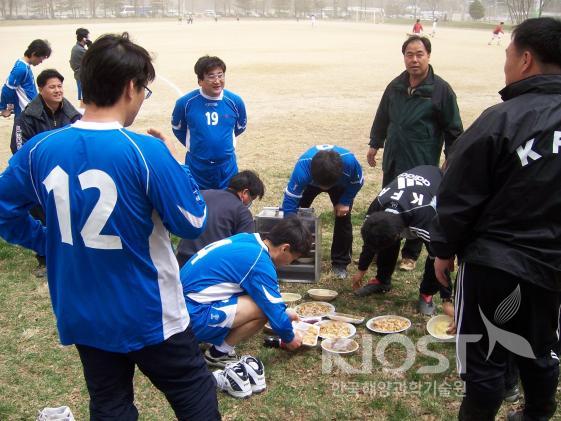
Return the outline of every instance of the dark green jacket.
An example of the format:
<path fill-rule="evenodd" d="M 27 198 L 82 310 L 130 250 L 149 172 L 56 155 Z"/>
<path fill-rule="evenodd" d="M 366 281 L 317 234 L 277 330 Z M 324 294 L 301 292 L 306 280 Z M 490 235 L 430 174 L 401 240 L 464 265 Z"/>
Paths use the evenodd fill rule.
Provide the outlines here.
<path fill-rule="evenodd" d="M 446 156 L 452 144 L 463 131 L 462 124 L 455 94 L 449 84 L 434 73 L 432 66 L 429 66 L 429 75 L 417 88 L 409 89 L 409 74 L 405 71 L 392 81 L 386 88 L 377 111 L 371 131 L 369 145 L 374 148 L 384 148 L 383 165 L 384 178 L 391 180 L 401 173 L 419 165 L 430 165 L 439 166 L 440 157 L 444 143 Z"/>

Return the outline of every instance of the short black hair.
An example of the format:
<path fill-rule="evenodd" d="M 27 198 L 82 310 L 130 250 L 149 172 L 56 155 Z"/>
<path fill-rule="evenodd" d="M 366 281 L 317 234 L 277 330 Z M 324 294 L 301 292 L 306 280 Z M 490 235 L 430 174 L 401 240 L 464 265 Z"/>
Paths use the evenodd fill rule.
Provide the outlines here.
<path fill-rule="evenodd" d="M 319 150 L 314 156 L 311 161 L 311 171 L 313 182 L 322 187 L 331 187 L 335 185 L 343 173 L 343 162 L 339 154 L 333 150 Z"/>
<path fill-rule="evenodd" d="M 431 44 L 430 40 L 426 37 L 417 35 L 412 35 L 407 38 L 407 40 L 403 43 L 402 48 L 402 54 L 405 55 L 405 51 L 407 47 L 410 43 L 419 41 L 422 42 L 428 54 L 431 54 Z"/>
<path fill-rule="evenodd" d="M 43 88 L 46 84 L 49 79 L 54 78 L 58 78 L 62 84 L 63 80 L 64 82 L 64 77 L 57 70 L 53 69 L 45 69 L 38 75 L 36 80 L 39 88 Z"/>
<path fill-rule="evenodd" d="M 400 215 L 394 213 L 382 211 L 378 211 L 367 216 L 361 228 L 361 235 L 364 243 L 378 251 L 387 248 L 397 241 L 398 241 L 405 227 L 403 219 Z"/>
<path fill-rule="evenodd" d="M 531 51 L 541 63 L 561 66 L 561 20 L 556 19 L 549 17 L 536 18 L 528 19 L 515 27 L 512 33 L 512 41 L 518 50 L 526 49 Z"/>
<path fill-rule="evenodd" d="M 88 30 L 85 28 L 79 28 L 76 30 L 76 34 L 77 42 L 81 42 L 83 40 L 81 39 L 87 38 L 89 34 L 89 30 Z"/>
<path fill-rule="evenodd" d="M 155 72 L 150 54 L 142 47 L 132 42 L 129 38 L 129 34 L 125 31 L 122 35 L 112 34 L 106 34 L 97 39 L 89 48 L 83 58 L 82 63 L 80 77 L 85 104 L 94 104 L 99 107 L 106 107 L 114 105 L 120 98 L 127 84 L 132 80 L 136 89 L 140 89 L 155 79 Z"/>
<path fill-rule="evenodd" d="M 297 216 L 293 216 L 281 220 L 272 228 L 270 232 L 264 235 L 264 238 L 270 241 L 274 246 L 278 246 L 282 244 L 289 244 L 291 253 L 296 253 L 302 255 L 309 253 L 312 245 L 312 236 L 309 230 L 303 222 Z"/>
<path fill-rule="evenodd" d="M 51 56 L 52 50 L 48 41 L 40 39 L 36 39 L 30 43 L 23 55 L 30 58 L 34 55 L 38 57 L 45 57 L 47 58 Z"/>
<path fill-rule="evenodd" d="M 206 55 L 199 58 L 195 64 L 194 69 L 195 72 L 199 81 L 203 80 L 206 73 L 210 72 L 213 69 L 218 67 L 221 68 L 224 73 L 226 72 L 226 65 L 223 60 L 222 61 L 219 57 Z"/>
<path fill-rule="evenodd" d="M 249 170 L 245 170 L 240 172 L 231 178 L 229 184 L 228 188 L 236 192 L 242 191 L 246 189 L 249 190 L 250 195 L 253 199 L 257 197 L 261 200 L 264 195 L 265 191 L 265 187 L 262 181 L 256 173 Z"/>

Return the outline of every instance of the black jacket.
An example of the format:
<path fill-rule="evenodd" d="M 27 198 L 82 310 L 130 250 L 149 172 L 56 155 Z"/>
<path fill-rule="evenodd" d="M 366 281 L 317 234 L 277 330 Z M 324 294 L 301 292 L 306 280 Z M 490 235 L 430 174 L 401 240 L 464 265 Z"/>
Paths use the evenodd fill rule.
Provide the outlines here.
<path fill-rule="evenodd" d="M 443 259 L 457 254 L 461 260 L 499 269 L 550 290 L 561 291 L 561 152 L 561 75 L 541 75 L 525 79 L 505 87 L 500 93 L 505 102 L 486 110 L 457 141 L 438 192 L 437 214 L 430 231 L 432 252 Z"/>
<path fill-rule="evenodd" d="M 34 136 L 40 133 L 62 127 L 72 123 L 80 119 L 81 115 L 70 102 L 63 98 L 62 106 L 54 113 L 47 107 L 42 98 L 41 95 L 37 95 L 26 107 L 22 113 L 15 120 L 12 134 L 10 147 L 13 154 L 17 152 L 22 146 L 26 142 Z"/>
<path fill-rule="evenodd" d="M 418 166 L 400 175 L 385 187 L 382 190 L 370 205 L 367 212 L 367 217 L 373 213 L 381 211 L 390 212 L 401 216 L 407 230 L 401 236 L 410 239 L 419 238 L 427 244 L 430 240 L 429 229 L 435 215 L 436 195 L 442 176 L 439 168 L 435 166 Z M 358 269 L 362 271 L 368 269 L 377 251 L 364 241 L 359 260 Z"/>
<path fill-rule="evenodd" d="M 374 148 L 384 148 L 382 167 L 385 177 L 391 180 L 401 173 L 419 165 L 429 165 L 438 166 L 444 143 L 446 155 L 452 144 L 462 132 L 463 128 L 456 99 L 456 95 L 448 83 L 434 73 L 432 66 L 429 66 L 429 72 L 427 77 L 420 85 L 413 89 L 409 89 L 409 75 L 406 70 L 396 78 L 387 86 L 380 103 L 371 129 L 369 145 Z"/>

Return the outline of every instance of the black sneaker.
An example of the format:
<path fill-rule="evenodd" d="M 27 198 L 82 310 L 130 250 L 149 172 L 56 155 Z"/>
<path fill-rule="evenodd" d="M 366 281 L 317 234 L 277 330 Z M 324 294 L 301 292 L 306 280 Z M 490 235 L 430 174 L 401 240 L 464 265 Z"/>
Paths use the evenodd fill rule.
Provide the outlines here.
<path fill-rule="evenodd" d="M 234 350 L 228 354 L 224 354 L 218 357 L 213 357 L 211 354 L 211 347 L 204 352 L 204 358 L 208 366 L 212 367 L 223 368 L 230 363 L 238 363 L 238 358 Z"/>
<path fill-rule="evenodd" d="M 510 411 L 507 415 L 506 420 L 509 421 L 523 421 L 524 419 L 524 415 L 523 410 L 517 410 L 515 411 Z"/>
<path fill-rule="evenodd" d="M 354 293 L 357 296 L 367 296 L 373 294 L 378 294 L 387 292 L 391 290 L 391 283 L 383 283 L 376 278 L 372 278 L 369 283 L 362 287 L 356 290 Z"/>
<path fill-rule="evenodd" d="M 513 386 L 513 387 L 506 390 L 503 399 L 505 402 L 512 403 L 517 402 L 520 398 L 521 397 L 520 390 L 518 386 L 518 385 Z"/>

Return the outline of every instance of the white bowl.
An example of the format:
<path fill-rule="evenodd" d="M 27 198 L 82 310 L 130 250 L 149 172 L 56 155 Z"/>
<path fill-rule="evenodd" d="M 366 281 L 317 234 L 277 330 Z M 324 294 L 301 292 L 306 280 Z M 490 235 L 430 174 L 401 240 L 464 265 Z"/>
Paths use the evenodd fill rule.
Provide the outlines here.
<path fill-rule="evenodd" d="M 366 324 L 366 327 L 373 332 L 383 334 L 390 334 L 402 332 L 408 329 L 411 325 L 411 321 L 405 317 L 393 315 L 383 315 L 385 316 L 380 316 L 369 319 Z M 397 319 L 404 322 L 404 327 L 398 329 L 392 330 L 384 330 L 376 327 L 372 324 L 376 321 L 381 321 L 385 319 L 391 319 Z"/>
<path fill-rule="evenodd" d="M 338 292 L 333 290 L 325 289 L 319 289 L 315 288 L 317 289 L 311 289 L 307 291 L 308 295 L 314 300 L 319 301 L 331 301 L 335 299 L 338 295 Z"/>
<path fill-rule="evenodd" d="M 301 300 L 302 298 L 303 297 L 299 294 L 295 293 L 291 293 L 285 292 L 286 293 L 281 293 L 281 296 L 283 300 L 286 304 L 292 304 L 297 302 Z"/>
<path fill-rule="evenodd" d="M 445 332 L 451 323 L 453 323 L 453 318 L 447 315 L 438 315 L 431 318 L 427 323 L 426 328 L 429 334 L 433 337 L 437 339 L 446 340 L 453 339 L 456 335 L 451 335 Z"/>
<path fill-rule="evenodd" d="M 310 264 L 314 263 L 314 257 L 301 257 L 296 260 L 297 263 L 306 264 Z"/>
<path fill-rule="evenodd" d="M 355 352 L 359 349 L 359 344 L 355 340 L 347 338 L 342 339 L 326 339 L 322 341 L 321 346 L 324 351 L 331 353 L 341 355 L 346 355 L 351 354 Z"/>
<path fill-rule="evenodd" d="M 325 302 L 321 302 L 305 302 L 297 305 L 294 309 L 299 316 L 303 321 L 308 321 L 305 319 L 320 319 L 334 312 L 336 308 L 332 304 Z M 309 315 L 305 315 L 301 314 L 301 310 L 306 306 L 315 304 L 320 304 L 325 307 L 325 311 L 319 312 L 315 314 Z"/>
<path fill-rule="evenodd" d="M 347 335 L 345 335 L 335 338 L 330 338 L 325 336 L 321 334 L 321 330 L 320 332 L 318 336 L 324 339 L 341 339 L 350 338 L 356 334 L 356 330 L 355 326 L 349 323 L 337 321 L 329 320 L 322 320 L 322 321 L 315 323 L 315 325 L 320 327 L 320 329 L 322 328 L 321 327 L 327 324 L 340 324 L 347 328 L 349 332 Z"/>

